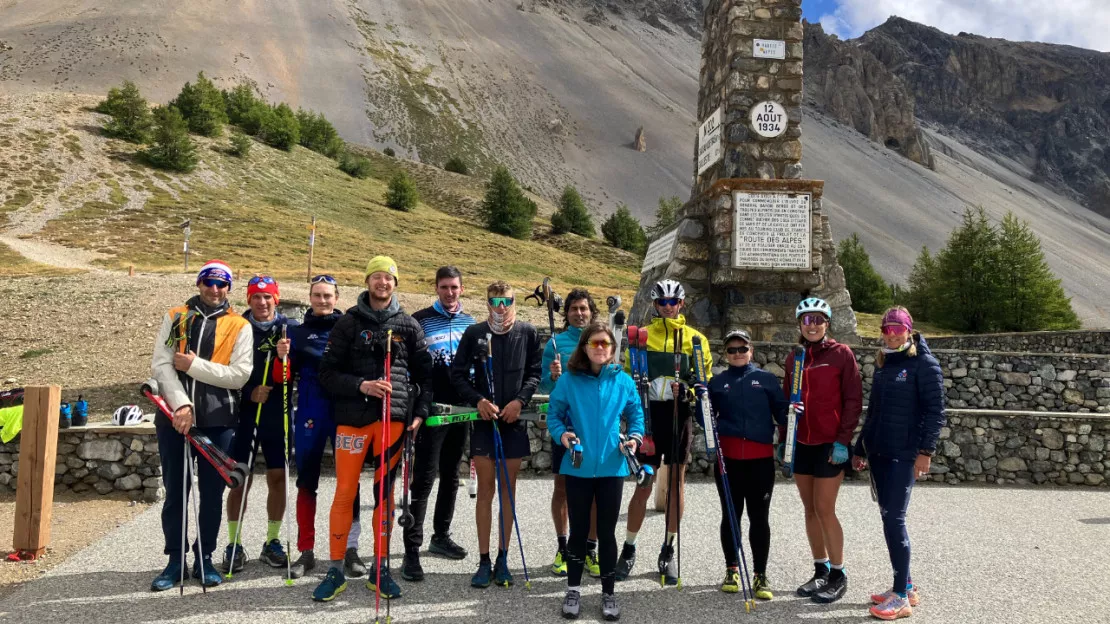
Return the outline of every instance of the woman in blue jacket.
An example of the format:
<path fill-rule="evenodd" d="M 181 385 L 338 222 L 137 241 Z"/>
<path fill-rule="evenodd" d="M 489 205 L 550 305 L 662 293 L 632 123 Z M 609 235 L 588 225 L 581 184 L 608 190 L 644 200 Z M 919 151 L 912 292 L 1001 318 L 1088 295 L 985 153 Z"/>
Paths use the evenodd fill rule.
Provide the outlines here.
<path fill-rule="evenodd" d="M 870 476 L 881 512 L 885 538 L 894 573 L 894 584 L 890 591 L 873 595 L 870 613 L 879 619 L 890 620 L 910 616 L 920 597 L 910 577 L 910 544 L 905 519 L 914 480 L 928 475 L 941 429 L 945 422 L 945 393 L 941 368 L 921 335 L 913 332 L 913 319 L 904 307 L 894 307 L 885 313 L 881 324 L 883 345 L 878 354 L 865 424 L 856 444 L 854 466 L 858 471 L 870 464 Z"/>
<path fill-rule="evenodd" d="M 580 589 L 592 506 L 596 505 L 596 518 L 602 586 L 602 616 L 611 622 L 620 618 L 620 610 L 614 596 L 617 545 L 615 531 L 620 511 L 624 479 L 630 472 L 620 446 L 622 418 L 627 424 L 628 448 L 634 453 L 638 448 L 644 432 L 643 414 L 639 397 L 631 377 L 613 362 L 617 340 L 605 323 L 594 323 L 583 331 L 577 347 L 567 364 L 568 372 L 560 377 L 550 398 L 548 428 L 553 440 L 568 450 L 576 442 L 582 445 L 582 462 L 575 468 L 571 453 L 565 453 L 559 472 L 565 476 L 570 528 L 567 590 L 562 609 L 564 617 L 577 618 L 579 613 Z"/>
<path fill-rule="evenodd" d="M 753 354 L 750 336 L 745 330 L 734 330 L 724 338 L 728 369 L 714 376 L 708 384 L 711 407 L 717 422 L 719 446 L 729 478 L 730 491 L 736 516 L 733 520 L 738 527 L 746 504 L 750 524 L 749 540 L 753 557 L 753 572 L 752 589 L 758 599 L 769 600 L 773 598 L 766 575 L 771 536 L 769 520 L 770 503 L 775 479 L 773 436 L 776 424 L 785 425 L 788 402 L 776 376 L 751 362 Z M 714 473 L 722 509 L 720 537 L 727 568 L 721 591 L 731 593 L 740 591 L 738 549 L 742 546 L 733 542 L 720 471 L 716 466 Z"/>

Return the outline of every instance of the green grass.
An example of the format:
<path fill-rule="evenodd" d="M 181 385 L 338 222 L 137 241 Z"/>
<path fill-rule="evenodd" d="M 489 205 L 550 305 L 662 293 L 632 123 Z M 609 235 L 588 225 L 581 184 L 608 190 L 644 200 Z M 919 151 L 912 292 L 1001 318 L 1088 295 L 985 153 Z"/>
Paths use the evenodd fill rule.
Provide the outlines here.
<path fill-rule="evenodd" d="M 22 359 L 30 359 L 38 357 L 49 354 L 55 351 L 51 348 L 43 348 L 39 349 L 34 349 L 23 352 L 19 357 Z"/>
<path fill-rule="evenodd" d="M 877 339 L 881 337 L 881 325 L 882 315 L 859 312 L 856 312 L 857 322 L 857 332 L 861 338 Z M 914 321 L 914 330 L 923 334 L 926 338 L 935 337 L 959 335 L 961 332 L 940 327 L 931 323 Z"/>
<path fill-rule="evenodd" d="M 9 278 L 7 277 L 60 276 L 83 272 L 75 269 L 64 269 L 38 263 L 27 259 L 13 250 L 7 245 L 0 243 L 0 277 Z"/>

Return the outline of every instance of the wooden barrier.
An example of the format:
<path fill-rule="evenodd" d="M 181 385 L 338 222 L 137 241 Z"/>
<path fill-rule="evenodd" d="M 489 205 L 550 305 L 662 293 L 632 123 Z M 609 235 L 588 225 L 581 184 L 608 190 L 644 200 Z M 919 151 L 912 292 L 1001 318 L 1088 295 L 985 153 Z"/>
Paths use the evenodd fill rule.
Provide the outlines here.
<path fill-rule="evenodd" d="M 15 552 L 21 559 L 35 559 L 44 552 L 49 542 L 53 500 L 61 392 L 61 386 L 28 386 L 25 391 L 23 425 L 21 434 L 13 542 Z"/>

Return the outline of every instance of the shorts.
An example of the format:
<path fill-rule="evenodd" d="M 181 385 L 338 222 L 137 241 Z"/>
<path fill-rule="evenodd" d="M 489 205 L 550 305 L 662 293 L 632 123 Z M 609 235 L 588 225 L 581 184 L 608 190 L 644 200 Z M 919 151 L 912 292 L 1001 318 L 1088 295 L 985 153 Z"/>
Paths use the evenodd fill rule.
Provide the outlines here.
<path fill-rule="evenodd" d="M 690 462 L 693 437 L 693 427 L 690 404 L 679 402 L 678 407 L 679 424 L 677 440 L 674 435 L 673 423 L 675 406 L 674 401 L 650 401 L 649 406 L 649 414 L 651 421 L 651 431 L 656 454 L 649 456 L 637 451 L 637 457 L 642 465 L 650 465 L 657 469 L 663 462 L 667 465 L 686 464 Z"/>
<path fill-rule="evenodd" d="M 849 463 L 837 464 L 827 463 L 832 453 L 833 443 L 828 443 L 816 445 L 809 445 L 798 442 L 795 447 L 793 472 L 797 475 L 806 475 L 818 478 L 834 478 L 840 475 Z"/>
<path fill-rule="evenodd" d="M 528 457 L 531 453 L 530 444 L 525 421 L 518 421 L 512 424 L 498 424 L 505 459 L 517 459 Z M 471 457 L 478 456 L 495 458 L 495 442 L 492 422 L 480 421 L 474 423 L 471 431 L 470 450 Z"/>
<path fill-rule="evenodd" d="M 251 452 L 255 450 L 255 458 L 256 462 L 259 448 L 267 469 L 279 469 L 283 467 L 287 450 L 291 452 L 293 448 L 293 430 L 290 426 L 288 445 L 286 443 L 282 424 L 280 418 L 268 419 L 264 416 L 252 441 L 255 426 L 253 418 L 241 420 L 234 437 L 232 453 L 233 460 L 246 463 L 251 459 Z"/>
<path fill-rule="evenodd" d="M 562 462 L 567 450 L 566 447 L 553 440 L 552 443 L 551 455 L 552 463 L 552 473 L 556 475 L 562 474 L 560 471 Z"/>

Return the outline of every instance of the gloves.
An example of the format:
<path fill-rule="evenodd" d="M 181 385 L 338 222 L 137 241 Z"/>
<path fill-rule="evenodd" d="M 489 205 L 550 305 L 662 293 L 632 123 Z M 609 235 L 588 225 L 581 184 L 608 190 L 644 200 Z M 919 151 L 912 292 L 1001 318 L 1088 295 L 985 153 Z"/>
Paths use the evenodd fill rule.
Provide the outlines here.
<path fill-rule="evenodd" d="M 849 449 L 844 445 L 838 442 L 834 442 L 831 455 L 832 463 L 837 465 L 846 463 L 849 458 Z"/>
<path fill-rule="evenodd" d="M 794 411 L 796 418 L 800 421 L 803 417 L 805 408 L 803 403 L 799 401 L 791 404 L 790 406 Z"/>

